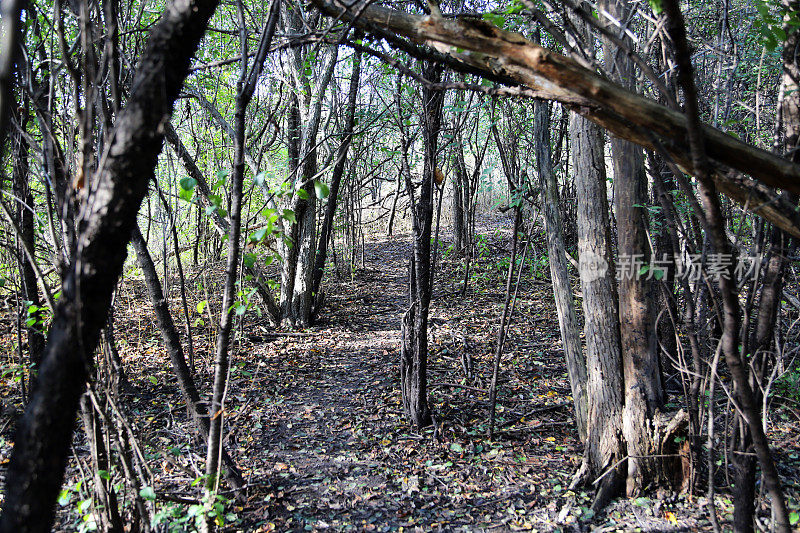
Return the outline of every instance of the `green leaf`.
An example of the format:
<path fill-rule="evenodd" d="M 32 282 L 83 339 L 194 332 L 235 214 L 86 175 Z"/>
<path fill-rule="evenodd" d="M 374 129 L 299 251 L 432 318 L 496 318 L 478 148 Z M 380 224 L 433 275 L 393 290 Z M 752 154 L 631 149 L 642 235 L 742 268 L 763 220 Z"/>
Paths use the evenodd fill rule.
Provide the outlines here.
<path fill-rule="evenodd" d="M 236 306 L 235 311 L 236 315 L 240 316 L 244 315 L 247 310 L 247 306 L 242 304 L 240 304 Z"/>
<path fill-rule="evenodd" d="M 294 211 L 290 209 L 284 209 L 283 212 L 282 217 L 286 220 L 290 222 L 292 224 L 296 224 L 297 220 Z"/>
<path fill-rule="evenodd" d="M 328 186 L 324 183 L 315 179 L 314 183 L 315 191 L 317 198 L 322 199 L 326 198 L 330 195 L 330 190 Z"/>
<path fill-rule="evenodd" d="M 151 375 L 152 376 L 148 376 L 149 381 L 153 384 L 155 385 L 159 382 L 158 381 L 156 377 Z"/>
<path fill-rule="evenodd" d="M 185 177 L 180 180 L 180 186 L 183 190 L 188 191 L 194 189 L 197 184 L 197 180 L 191 177 Z"/>
<path fill-rule="evenodd" d="M 659 15 L 663 12 L 663 7 L 662 0 L 648 0 L 649 6 L 650 4 L 651 9 L 655 15 Z"/>
<path fill-rule="evenodd" d="M 483 13 L 483 19 L 500 28 L 504 26 L 506 21 L 505 16 L 495 13 Z"/>
<path fill-rule="evenodd" d="M 253 242 L 259 242 L 263 241 L 266 236 L 268 230 L 267 226 L 256 231 L 250 235 L 250 241 Z"/>
<path fill-rule="evenodd" d="M 255 264 L 257 258 L 256 254 L 252 253 L 245 253 L 243 257 L 243 261 L 246 267 L 248 268 L 252 268 Z"/>
<path fill-rule="evenodd" d="M 155 492 L 152 487 L 148 486 L 146 486 L 139 491 L 139 495 L 143 498 L 150 501 L 154 501 L 156 499 L 156 495 Z"/>
<path fill-rule="evenodd" d="M 110 473 L 106 470 L 98 470 L 98 476 L 102 479 L 106 480 L 110 480 L 112 478 L 111 477 Z"/>
<path fill-rule="evenodd" d="M 217 208 L 221 207 L 222 203 L 222 197 L 218 195 L 214 194 L 210 194 L 208 198 L 209 202 Z"/>
<path fill-rule="evenodd" d="M 72 495 L 70 489 L 62 489 L 59 494 L 58 499 L 58 504 L 62 507 L 69 505 Z"/>
<path fill-rule="evenodd" d="M 202 314 L 208 303 L 208 301 L 207 300 L 203 300 L 198 303 L 196 308 L 198 313 Z"/>
<path fill-rule="evenodd" d="M 450 450 L 457 453 L 462 453 L 465 451 L 464 450 L 461 444 L 453 442 L 450 446 Z"/>
<path fill-rule="evenodd" d="M 194 192 L 195 191 L 191 190 L 181 189 L 179 192 L 179 197 L 185 201 L 190 202 L 193 196 Z"/>
<path fill-rule="evenodd" d="M 308 200 L 309 196 L 308 192 L 304 189 L 297 189 L 296 193 L 299 198 L 303 200 Z"/>
<path fill-rule="evenodd" d="M 799 522 L 800 522 L 800 513 L 797 512 L 799 511 L 792 511 L 790 514 L 789 521 L 790 519 L 790 525 L 794 526 L 795 525 Z"/>

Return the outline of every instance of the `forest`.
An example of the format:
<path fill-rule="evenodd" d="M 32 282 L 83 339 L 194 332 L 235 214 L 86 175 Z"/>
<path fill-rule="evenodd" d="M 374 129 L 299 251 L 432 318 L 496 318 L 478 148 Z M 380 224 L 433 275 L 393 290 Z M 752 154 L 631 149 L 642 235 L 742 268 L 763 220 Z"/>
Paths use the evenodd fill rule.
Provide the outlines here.
<path fill-rule="evenodd" d="M 156 0 L 0 0 L 0 532 L 369 531 L 800 531 L 800 254 L 800 0 Z"/>

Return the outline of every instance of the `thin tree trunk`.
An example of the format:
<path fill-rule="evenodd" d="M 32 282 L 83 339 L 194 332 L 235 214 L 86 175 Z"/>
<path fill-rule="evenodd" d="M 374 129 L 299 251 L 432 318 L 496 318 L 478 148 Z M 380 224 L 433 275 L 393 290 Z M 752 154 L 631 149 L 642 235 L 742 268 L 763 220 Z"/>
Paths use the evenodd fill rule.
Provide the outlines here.
<path fill-rule="evenodd" d="M 426 427 L 432 420 L 427 400 L 427 363 L 428 347 L 427 328 L 430 297 L 431 234 L 433 214 L 433 193 L 438 141 L 442 115 L 443 93 L 425 87 L 422 91 L 422 119 L 423 143 L 425 151 L 423 177 L 418 199 L 412 202 L 413 238 L 413 255 L 409 269 L 411 305 L 402 322 L 400 363 L 402 396 L 405 413 L 416 427 Z M 441 80 L 443 68 L 434 63 L 424 63 L 423 76 L 434 84 Z M 414 198 L 413 187 L 407 175 L 407 185 L 409 197 Z"/>
<path fill-rule="evenodd" d="M 140 230 L 137 226 L 133 231 L 131 240 L 137 256 L 137 261 L 143 273 L 145 284 L 148 290 L 148 295 L 156 316 L 156 322 L 164 343 L 183 398 L 186 403 L 188 411 L 204 443 L 207 443 L 209 435 L 209 419 L 205 402 L 202 401 L 192 376 L 191 370 L 186 361 L 178 332 L 173 320 L 169 307 L 156 272 L 156 268 Z M 244 484 L 241 474 L 227 451 L 223 449 L 222 456 L 227 480 L 232 489 L 240 489 Z"/>
<path fill-rule="evenodd" d="M 273 0 L 267 21 L 262 32 L 256 56 L 249 72 L 247 66 L 248 57 L 247 34 L 242 3 L 238 3 L 239 13 L 241 53 L 242 60 L 235 104 L 235 126 L 233 171 L 231 177 L 231 195 L 227 257 L 220 323 L 217 337 L 214 378 L 210 412 L 210 422 L 206 463 L 206 476 L 205 485 L 208 492 L 214 493 L 218 485 L 220 459 L 222 455 L 222 435 L 224 416 L 224 401 L 228 383 L 230 339 L 234 321 L 237 315 L 235 302 L 236 284 L 239 271 L 242 203 L 245 161 L 244 156 L 246 139 L 245 130 L 246 110 L 253 95 L 276 27 L 280 8 L 280 1 Z"/>
<path fill-rule="evenodd" d="M 741 322 L 741 310 L 738 299 L 734 266 L 731 260 L 725 275 L 719 276 L 718 285 L 721 297 L 724 321 L 721 341 L 723 351 L 734 385 L 734 392 L 738 405 L 750 431 L 754 449 L 763 473 L 766 487 L 772 501 L 772 508 L 777 530 L 786 533 L 792 530 L 780 480 L 761 421 L 760 410 L 749 382 L 748 372 L 739 353 L 739 342 Z M 696 90 L 683 19 L 677 0 L 664 0 L 664 9 L 667 19 L 667 30 L 674 44 L 680 84 L 683 90 L 685 99 L 685 110 L 688 126 L 687 130 L 693 167 L 698 180 L 701 200 L 705 213 L 706 225 L 714 251 L 724 257 L 731 257 L 732 248 L 725 229 L 725 223 L 716 186 L 710 174 L 710 166 L 706 158 L 704 133 L 700 127 Z"/>
<path fill-rule="evenodd" d="M 498 379 L 505 338 L 507 320 L 509 319 L 509 309 L 511 298 L 514 270 L 517 254 L 518 235 L 521 215 L 521 210 L 519 204 L 515 208 L 515 213 L 513 229 L 511 258 L 508 269 L 507 275 L 505 297 L 499 327 L 497 343 L 492 369 L 492 377 L 489 392 L 489 403 L 490 407 L 488 435 L 489 440 L 493 440 L 494 434 Z"/>
<path fill-rule="evenodd" d="M 361 52 L 358 48 L 354 53 L 354 60 L 348 95 L 348 105 L 346 113 L 343 138 L 336 155 L 336 161 L 332 173 L 328 199 L 319 238 L 313 276 L 312 291 L 316 298 L 319 299 L 319 292 L 327 256 L 327 249 L 332 233 L 333 222 L 336 210 L 341 181 L 347 160 L 347 156 L 354 132 L 355 122 L 355 115 L 361 67 Z"/>
<path fill-rule="evenodd" d="M 35 251 L 34 211 L 35 207 L 29 181 L 28 143 L 22 134 L 16 133 L 13 137 L 15 143 L 12 178 L 14 193 L 17 199 L 17 220 L 21 244 L 18 251 L 22 284 L 26 302 L 26 309 L 35 309 L 28 318 L 35 320 L 33 324 L 27 327 L 27 340 L 29 356 L 32 367 L 38 371 L 44 347 L 44 327 L 41 310 L 37 309 L 42 305 L 39 293 L 35 271 L 31 260 L 24 251 L 24 249 Z M 26 131 L 28 122 L 28 99 L 24 98 L 20 107 L 19 126 L 22 131 Z M 31 373 L 30 390 L 35 387 L 35 373 Z"/>
<path fill-rule="evenodd" d="M 200 192 L 200 197 L 206 206 L 213 206 L 209 200 L 211 192 L 207 181 L 194 160 L 182 142 L 171 124 L 167 124 L 165 130 L 166 137 L 182 161 L 187 172 L 197 183 L 196 190 Z M 276 325 L 280 323 L 280 310 L 273 294 L 272 290 L 267 282 L 267 276 L 257 264 L 249 265 L 244 264 L 245 270 L 250 276 L 266 306 L 268 315 L 271 323 Z M 218 210 L 214 210 L 211 215 L 212 221 L 219 235 L 225 235 L 229 230 L 229 220 L 220 214 Z M 197 218 L 202 221 L 202 214 Z"/>

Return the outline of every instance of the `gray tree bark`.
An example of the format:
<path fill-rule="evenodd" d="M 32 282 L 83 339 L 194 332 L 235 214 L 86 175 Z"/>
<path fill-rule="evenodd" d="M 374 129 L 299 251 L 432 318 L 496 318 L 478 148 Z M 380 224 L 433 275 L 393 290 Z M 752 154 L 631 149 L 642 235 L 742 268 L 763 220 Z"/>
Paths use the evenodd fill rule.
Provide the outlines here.
<path fill-rule="evenodd" d="M 549 103 L 537 102 L 534 106 L 534 133 L 537 165 L 542 195 L 542 207 L 546 228 L 549 262 L 553 291 L 570 382 L 578 429 L 581 440 L 585 442 L 588 434 L 588 410 L 586 361 L 581 343 L 567 264 L 559 202 L 557 179 L 553 171 L 551 158 L 550 119 L 551 115 Z"/>

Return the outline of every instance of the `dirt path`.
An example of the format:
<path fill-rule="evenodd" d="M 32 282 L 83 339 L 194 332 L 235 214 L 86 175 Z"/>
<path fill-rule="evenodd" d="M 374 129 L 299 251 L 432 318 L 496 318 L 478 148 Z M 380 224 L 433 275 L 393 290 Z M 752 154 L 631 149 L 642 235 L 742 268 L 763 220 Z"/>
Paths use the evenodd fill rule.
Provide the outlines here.
<path fill-rule="evenodd" d="M 455 405 L 441 405 L 437 412 L 443 421 L 444 443 L 434 441 L 430 430 L 418 435 L 405 421 L 401 413 L 398 370 L 399 320 L 405 308 L 407 239 L 399 238 L 368 245 L 366 267 L 353 283 L 334 283 L 329 290 L 324 322 L 308 337 L 290 337 L 276 342 L 260 361 L 269 368 L 259 389 L 269 391 L 253 403 L 264 406 L 259 419 L 261 430 L 256 430 L 257 456 L 240 462 L 257 465 L 250 474 L 273 479 L 257 511 L 267 522 L 262 528 L 282 530 L 326 529 L 391 531 L 406 528 L 464 530 L 530 525 L 530 520 L 545 521 L 553 509 L 535 509 L 539 500 L 536 480 L 540 477 L 518 444 L 529 444 L 529 439 L 495 447 L 467 442 L 445 427 Z M 458 393 L 467 413 L 475 407 L 476 397 Z M 448 362 L 431 357 L 432 373 Z M 549 463 L 563 463 L 563 457 L 549 456 Z"/>
<path fill-rule="evenodd" d="M 406 306 L 408 236 L 367 243 L 365 268 L 348 281 L 328 275 L 327 300 L 320 324 L 305 332 L 277 331 L 249 317 L 234 353 L 226 410 L 227 445 L 250 485 L 245 505 L 229 505 L 236 516 L 225 529 L 232 531 L 488 531 L 577 529 L 591 496 L 566 490 L 580 456 L 550 287 L 536 272 L 526 272 L 509 333 L 501 373 L 496 440 L 486 440 L 486 393 L 447 385 L 458 382 L 479 390 L 487 387 L 502 298 L 503 259 L 508 257 L 506 230 L 501 227 L 481 237 L 485 242 L 466 296 L 459 295 L 464 265 L 455 257 L 440 256 L 431 314 L 429 368 L 429 400 L 438 423 L 440 440 L 434 440 L 432 428 L 418 433 L 402 416 L 398 369 L 399 323 Z M 196 441 L 187 447 L 191 426 L 181 413 L 180 399 L 155 333 L 146 328 L 147 316 L 131 314 L 138 325 L 119 329 L 136 333 L 123 348 L 129 363 L 137 366 L 133 379 L 138 392 L 131 415 L 148 447 L 164 465 L 155 482 L 160 492 L 185 497 L 203 462 Z M 610 528 L 642 527 L 663 531 L 697 526 L 691 519 L 674 524 L 663 519 L 665 509 L 656 504 L 604 518 Z M 202 391 L 211 388 L 209 358 L 213 332 L 208 327 L 197 335 Z M 462 363 L 465 353 L 473 360 L 474 372 L 466 377 Z"/>

